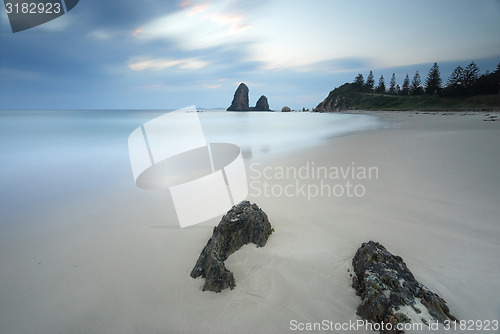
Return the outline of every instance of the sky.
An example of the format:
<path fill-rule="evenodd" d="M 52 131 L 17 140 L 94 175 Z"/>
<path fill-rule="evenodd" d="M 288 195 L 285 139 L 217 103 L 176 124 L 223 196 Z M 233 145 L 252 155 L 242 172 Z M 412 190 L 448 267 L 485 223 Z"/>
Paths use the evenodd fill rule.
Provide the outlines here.
<path fill-rule="evenodd" d="M 346 82 L 352 82 L 359 72 L 366 77 L 371 69 L 377 82 L 382 74 L 387 85 L 392 74 L 396 74 L 397 83 L 401 85 L 407 72 L 412 77 L 418 69 L 423 82 L 433 63 L 438 62 L 444 83 L 455 67 L 475 61 L 482 73 L 494 70 L 500 61 L 500 0 L 421 0 L 417 1 L 311 0 L 258 0 L 250 1 L 230 0 L 212 1 L 180 0 L 176 1 L 156 0 L 81 0 L 75 8 L 51 22 L 13 34 L 4 8 L 0 6 L 0 109 L 174 109 L 194 105 L 200 108 L 227 108 L 239 83 L 244 81 L 250 88 L 250 104 L 254 105 L 261 95 L 267 96 L 271 109 L 280 109 L 286 105 L 294 109 L 313 108 L 327 96 L 329 91 Z"/>

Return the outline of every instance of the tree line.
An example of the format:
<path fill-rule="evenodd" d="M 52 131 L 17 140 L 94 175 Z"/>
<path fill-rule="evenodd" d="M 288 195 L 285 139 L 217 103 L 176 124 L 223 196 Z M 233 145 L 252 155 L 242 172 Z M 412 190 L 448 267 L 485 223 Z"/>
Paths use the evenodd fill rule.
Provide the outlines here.
<path fill-rule="evenodd" d="M 388 87 L 386 86 L 383 74 L 379 80 L 378 85 L 375 86 L 374 74 L 371 70 L 368 76 L 365 80 L 362 74 L 358 74 L 352 84 L 357 89 L 363 92 L 404 96 L 428 94 L 431 95 L 437 94 L 441 96 L 451 97 L 456 96 L 466 96 L 492 94 L 497 94 L 500 90 L 500 62 L 494 72 L 487 71 L 481 75 L 479 69 L 473 61 L 464 68 L 462 66 L 458 66 L 449 77 L 447 82 L 444 86 L 441 76 L 438 64 L 434 63 L 427 76 L 423 85 L 418 69 L 410 82 L 409 74 L 407 74 L 401 86 L 396 83 L 395 73 L 393 73 Z"/>

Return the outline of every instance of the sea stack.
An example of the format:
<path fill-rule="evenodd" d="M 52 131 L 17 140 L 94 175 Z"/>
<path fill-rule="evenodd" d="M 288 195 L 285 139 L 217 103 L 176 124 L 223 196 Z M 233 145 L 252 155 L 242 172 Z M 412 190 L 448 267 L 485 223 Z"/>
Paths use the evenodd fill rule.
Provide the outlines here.
<path fill-rule="evenodd" d="M 226 111 L 248 111 L 250 110 L 249 103 L 249 90 L 247 86 L 243 83 L 240 83 L 234 95 L 234 97 L 230 107 L 226 109 L 228 110 Z"/>
<path fill-rule="evenodd" d="M 257 102 L 255 107 L 252 108 L 252 110 L 259 111 L 271 111 L 269 107 L 268 101 L 266 96 L 262 95 Z"/>

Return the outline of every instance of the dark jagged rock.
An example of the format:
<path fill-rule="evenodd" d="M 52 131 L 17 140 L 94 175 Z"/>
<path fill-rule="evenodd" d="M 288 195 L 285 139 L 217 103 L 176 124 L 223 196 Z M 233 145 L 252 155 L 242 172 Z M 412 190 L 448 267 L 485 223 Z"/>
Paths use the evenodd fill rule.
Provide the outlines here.
<path fill-rule="evenodd" d="M 254 107 L 249 107 L 249 89 L 244 83 L 240 83 L 234 95 L 234 97 L 230 107 L 226 111 L 271 111 L 269 107 L 268 101 L 266 96 L 262 95 L 259 99 Z"/>
<path fill-rule="evenodd" d="M 266 96 L 262 95 L 257 102 L 255 107 L 252 107 L 251 110 L 258 111 L 271 111 L 269 107 L 268 101 Z"/>
<path fill-rule="evenodd" d="M 226 110 L 229 111 L 246 111 L 250 110 L 249 105 L 249 90 L 247 86 L 243 83 L 240 83 L 240 84 L 235 92 L 233 100 L 231 106 Z"/>
<path fill-rule="evenodd" d="M 401 258 L 392 254 L 377 242 L 370 241 L 361 245 L 354 257 L 352 263 L 354 268 L 353 287 L 361 298 L 361 302 L 357 309 L 357 314 L 362 318 L 371 322 L 380 324 L 384 323 L 385 327 L 380 330 L 381 333 L 405 333 L 396 329 L 398 323 L 418 322 L 426 324 L 433 322 L 442 322 L 446 320 L 457 321 L 455 317 L 451 315 L 445 301 L 416 280 Z M 387 324 L 391 324 L 392 331 Z"/>
<path fill-rule="evenodd" d="M 223 217 L 218 226 L 214 227 L 213 234 L 206 244 L 190 274 L 193 279 L 201 276 L 206 279 L 203 287 L 203 291 L 210 290 L 208 291 L 220 292 L 224 289 L 228 288 L 233 289 L 235 286 L 235 281 L 232 273 L 226 269 L 224 262 L 230 255 L 248 243 L 253 243 L 258 247 L 263 247 L 266 243 L 269 237 L 272 232 L 272 228 L 265 213 L 255 204 L 251 204 L 247 201 L 243 201 L 230 209 Z"/>

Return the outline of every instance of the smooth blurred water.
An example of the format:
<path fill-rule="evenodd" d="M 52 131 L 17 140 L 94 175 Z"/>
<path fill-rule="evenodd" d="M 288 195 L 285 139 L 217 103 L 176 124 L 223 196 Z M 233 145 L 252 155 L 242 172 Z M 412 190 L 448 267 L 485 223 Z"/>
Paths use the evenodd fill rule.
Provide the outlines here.
<path fill-rule="evenodd" d="M 208 142 L 227 142 L 239 145 L 246 157 L 250 156 L 257 158 L 265 154 L 280 153 L 318 144 L 332 137 L 344 135 L 358 131 L 376 128 L 380 126 L 378 119 L 372 116 L 323 113 L 307 113 L 299 112 L 285 113 L 263 112 L 210 112 L 198 114 Z"/>
<path fill-rule="evenodd" d="M 42 210 L 55 211 L 69 199 L 83 199 L 101 196 L 105 193 L 119 193 L 135 188 L 128 153 L 128 138 L 132 131 L 146 122 L 166 113 L 168 111 L 128 110 L 86 110 L 82 111 L 0 111 L 0 225 L 14 220 L 18 222 L 29 216 L 30 211 Z M 381 126 L 375 117 L 355 115 L 302 113 L 228 112 L 199 112 L 199 117 L 207 142 L 236 144 L 242 149 L 244 157 L 255 159 L 315 144 L 332 137 Z"/>

